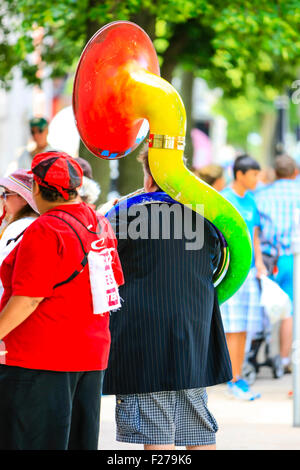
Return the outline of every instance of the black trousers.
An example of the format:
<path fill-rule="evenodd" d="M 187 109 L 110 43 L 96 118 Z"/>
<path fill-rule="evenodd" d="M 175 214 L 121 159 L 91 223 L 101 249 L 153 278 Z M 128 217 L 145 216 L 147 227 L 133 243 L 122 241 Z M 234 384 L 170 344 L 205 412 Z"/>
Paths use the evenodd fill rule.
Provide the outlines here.
<path fill-rule="evenodd" d="M 100 422 L 100 404 L 104 371 L 76 372 L 58 372 L 27 369 L 19 367 L 0 365 L 0 450 L 96 450 L 98 446 L 98 441 Z"/>

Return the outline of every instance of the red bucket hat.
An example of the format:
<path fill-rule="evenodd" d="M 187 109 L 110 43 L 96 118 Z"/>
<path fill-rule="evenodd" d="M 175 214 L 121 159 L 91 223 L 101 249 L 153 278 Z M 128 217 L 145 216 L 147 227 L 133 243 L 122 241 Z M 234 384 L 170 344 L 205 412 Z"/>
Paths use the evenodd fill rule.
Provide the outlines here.
<path fill-rule="evenodd" d="M 69 191 L 80 187 L 82 183 L 83 172 L 80 166 L 76 161 L 76 160 L 66 153 L 57 151 L 50 151 L 43 153 L 37 154 L 32 161 L 31 169 L 34 179 L 38 184 L 51 190 L 57 190 L 67 201 L 69 198 Z"/>

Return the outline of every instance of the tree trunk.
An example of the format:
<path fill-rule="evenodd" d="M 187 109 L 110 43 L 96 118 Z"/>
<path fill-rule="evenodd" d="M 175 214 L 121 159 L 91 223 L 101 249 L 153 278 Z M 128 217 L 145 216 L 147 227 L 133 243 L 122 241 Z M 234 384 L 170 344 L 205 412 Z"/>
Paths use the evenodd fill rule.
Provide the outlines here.
<path fill-rule="evenodd" d="M 265 166 L 273 166 L 274 150 L 274 141 L 276 125 L 276 112 L 271 112 L 273 113 L 268 113 L 263 116 L 261 128 L 262 143 L 260 161 Z"/>
<path fill-rule="evenodd" d="M 182 71 L 181 76 L 181 87 L 180 94 L 185 106 L 186 112 L 187 123 L 186 132 L 186 143 L 185 150 L 184 154 L 187 159 L 187 164 L 190 168 L 192 165 L 193 151 L 193 147 L 191 137 L 191 130 L 193 126 L 192 117 L 192 98 L 194 78 L 193 72 L 189 71 Z"/>
<path fill-rule="evenodd" d="M 144 143 L 137 147 L 132 153 L 119 160 L 119 171 L 118 186 L 118 190 L 121 196 L 123 196 L 143 187 L 143 172 L 142 165 L 137 160 L 137 158 L 144 145 Z"/>
<path fill-rule="evenodd" d="M 130 21 L 136 24 L 142 28 L 149 36 L 152 41 L 155 39 L 155 35 L 156 17 L 155 15 L 151 14 L 146 10 L 144 10 L 140 11 L 131 17 Z"/>
<path fill-rule="evenodd" d="M 164 53 L 163 58 L 163 62 L 161 68 L 161 76 L 169 82 L 171 82 L 173 75 L 174 70 L 177 65 L 179 61 L 179 58 L 184 50 L 188 41 L 188 37 L 185 24 L 177 24 L 172 37 L 172 41 Z"/>
<path fill-rule="evenodd" d="M 88 16 L 87 22 L 86 25 L 86 43 L 90 40 L 95 33 L 104 25 L 101 21 L 97 20 L 93 20 Z M 96 7 L 99 2 L 98 0 L 89 0 L 87 7 L 89 9 Z"/>

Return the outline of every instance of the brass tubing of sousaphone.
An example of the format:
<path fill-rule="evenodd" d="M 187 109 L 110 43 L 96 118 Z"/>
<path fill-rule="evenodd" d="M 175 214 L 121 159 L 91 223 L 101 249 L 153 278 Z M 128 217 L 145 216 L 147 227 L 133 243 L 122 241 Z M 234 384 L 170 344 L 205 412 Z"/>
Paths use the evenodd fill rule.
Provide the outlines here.
<path fill-rule="evenodd" d="M 149 38 L 138 26 L 128 22 L 122 22 L 106 26 L 103 31 L 97 33 L 87 46 L 80 60 L 75 79 L 73 97 L 73 107 L 78 119 L 77 124 L 82 140 L 93 153 L 102 158 L 119 158 L 130 153 L 132 142 L 131 129 L 137 128 L 143 119 L 147 119 L 150 127 L 149 158 L 150 169 L 157 184 L 174 199 L 198 212 L 212 222 L 223 234 L 229 247 L 230 259 L 229 267 L 225 276 L 217 287 L 218 298 L 220 303 L 224 302 L 236 292 L 245 280 L 251 266 L 252 254 L 251 240 L 247 226 L 240 214 L 223 196 L 193 174 L 185 166 L 183 160 L 183 143 L 186 127 L 186 115 L 183 103 L 179 95 L 172 85 L 157 75 L 153 47 Z M 88 133 L 90 129 L 94 143 L 89 144 Z M 85 72 L 89 68 L 93 71 L 91 76 Z M 86 67 L 83 74 L 79 69 Z M 138 40 L 143 44 L 142 49 Z"/>
<path fill-rule="evenodd" d="M 160 148 L 149 148 L 149 165 L 155 181 L 162 189 L 174 199 L 190 207 L 211 221 L 223 234 L 228 244 L 230 255 L 229 268 L 226 275 L 217 288 L 219 303 L 224 302 L 236 292 L 245 280 L 251 266 L 252 254 L 251 240 L 246 223 L 234 206 L 210 186 L 198 178 L 185 167 L 183 159 L 183 150 Z M 149 121 L 150 129 L 150 134 L 157 134 L 177 137 L 185 135 L 185 128 L 186 118 L 184 106 L 179 95 L 172 85 L 160 77 L 137 67 L 133 64 L 129 64 L 126 68 L 129 76 L 124 82 L 129 84 L 130 93 L 134 96 L 139 97 L 135 102 L 136 117 L 144 117 Z M 203 214 L 201 205 L 205 209 Z"/>

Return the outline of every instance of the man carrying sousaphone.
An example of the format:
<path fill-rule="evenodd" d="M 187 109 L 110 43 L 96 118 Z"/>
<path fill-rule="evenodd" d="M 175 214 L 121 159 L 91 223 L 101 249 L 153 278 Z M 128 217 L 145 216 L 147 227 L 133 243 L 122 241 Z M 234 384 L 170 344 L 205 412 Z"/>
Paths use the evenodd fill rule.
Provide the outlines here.
<path fill-rule="evenodd" d="M 151 173 L 147 148 L 139 157 L 144 173 L 144 189 L 150 202 L 142 194 L 142 201 L 128 208 L 126 204 L 115 214 L 113 210 L 108 215 L 118 241 L 118 250 L 126 282 L 119 293 L 124 301 L 122 308 L 111 317 L 110 326 L 112 341 L 109 363 L 104 382 L 104 393 L 116 395 L 116 412 L 117 440 L 122 442 L 144 444 L 145 450 L 173 449 L 177 446 L 185 446 L 189 450 L 215 449 L 215 435 L 218 429 L 217 422 L 208 408 L 206 386 L 225 382 L 231 375 L 231 368 L 216 294 L 213 283 L 213 276 L 221 254 L 218 236 L 212 225 L 198 214 L 171 200 L 162 202 L 167 195 L 160 190 Z M 138 223 L 147 231 L 137 239 L 130 225 Z M 201 237 L 201 244 L 191 238 L 192 233 Z M 129 214 L 137 212 L 139 217 Z"/>
<path fill-rule="evenodd" d="M 125 274 L 125 284 L 120 294 L 124 301 L 122 308 L 111 317 L 112 346 L 103 392 L 116 395 L 117 440 L 145 445 L 145 449 L 173 449 L 177 444 L 192 449 L 214 449 L 217 424 L 207 407 L 206 387 L 231 380 L 231 366 L 219 309 L 219 302 L 224 302 L 240 287 L 247 275 L 251 259 L 251 244 L 245 223 L 233 206 L 214 190 L 187 170 L 183 161 L 185 126 L 185 111 L 181 98 L 170 84 L 160 78 L 157 57 L 151 41 L 141 28 L 129 22 L 120 21 L 106 25 L 88 43 L 79 62 L 74 83 L 73 108 L 79 133 L 86 147 L 99 158 L 114 159 L 128 155 L 140 142 L 143 137 L 139 133 L 145 118 L 150 124 L 149 148 L 141 157 L 144 173 L 144 193 L 120 202 L 107 216 L 112 221 L 119 243 L 118 251 Z M 153 229 L 152 211 L 161 201 L 166 208 L 176 206 L 175 216 L 168 225 L 169 235 L 164 238 L 160 235 L 152 237 Z M 189 239 L 185 234 L 178 238 L 176 232 L 176 222 L 184 220 L 185 210 L 194 230 L 198 226 L 204 234 L 204 244 L 193 250 L 186 249 Z M 141 209 L 140 229 L 145 236 L 137 236 L 137 222 L 129 213 L 134 204 Z M 205 220 L 198 205 L 204 206 Z M 165 222 L 162 215 L 158 227 Z M 214 281 L 219 283 L 215 290 Z"/>

